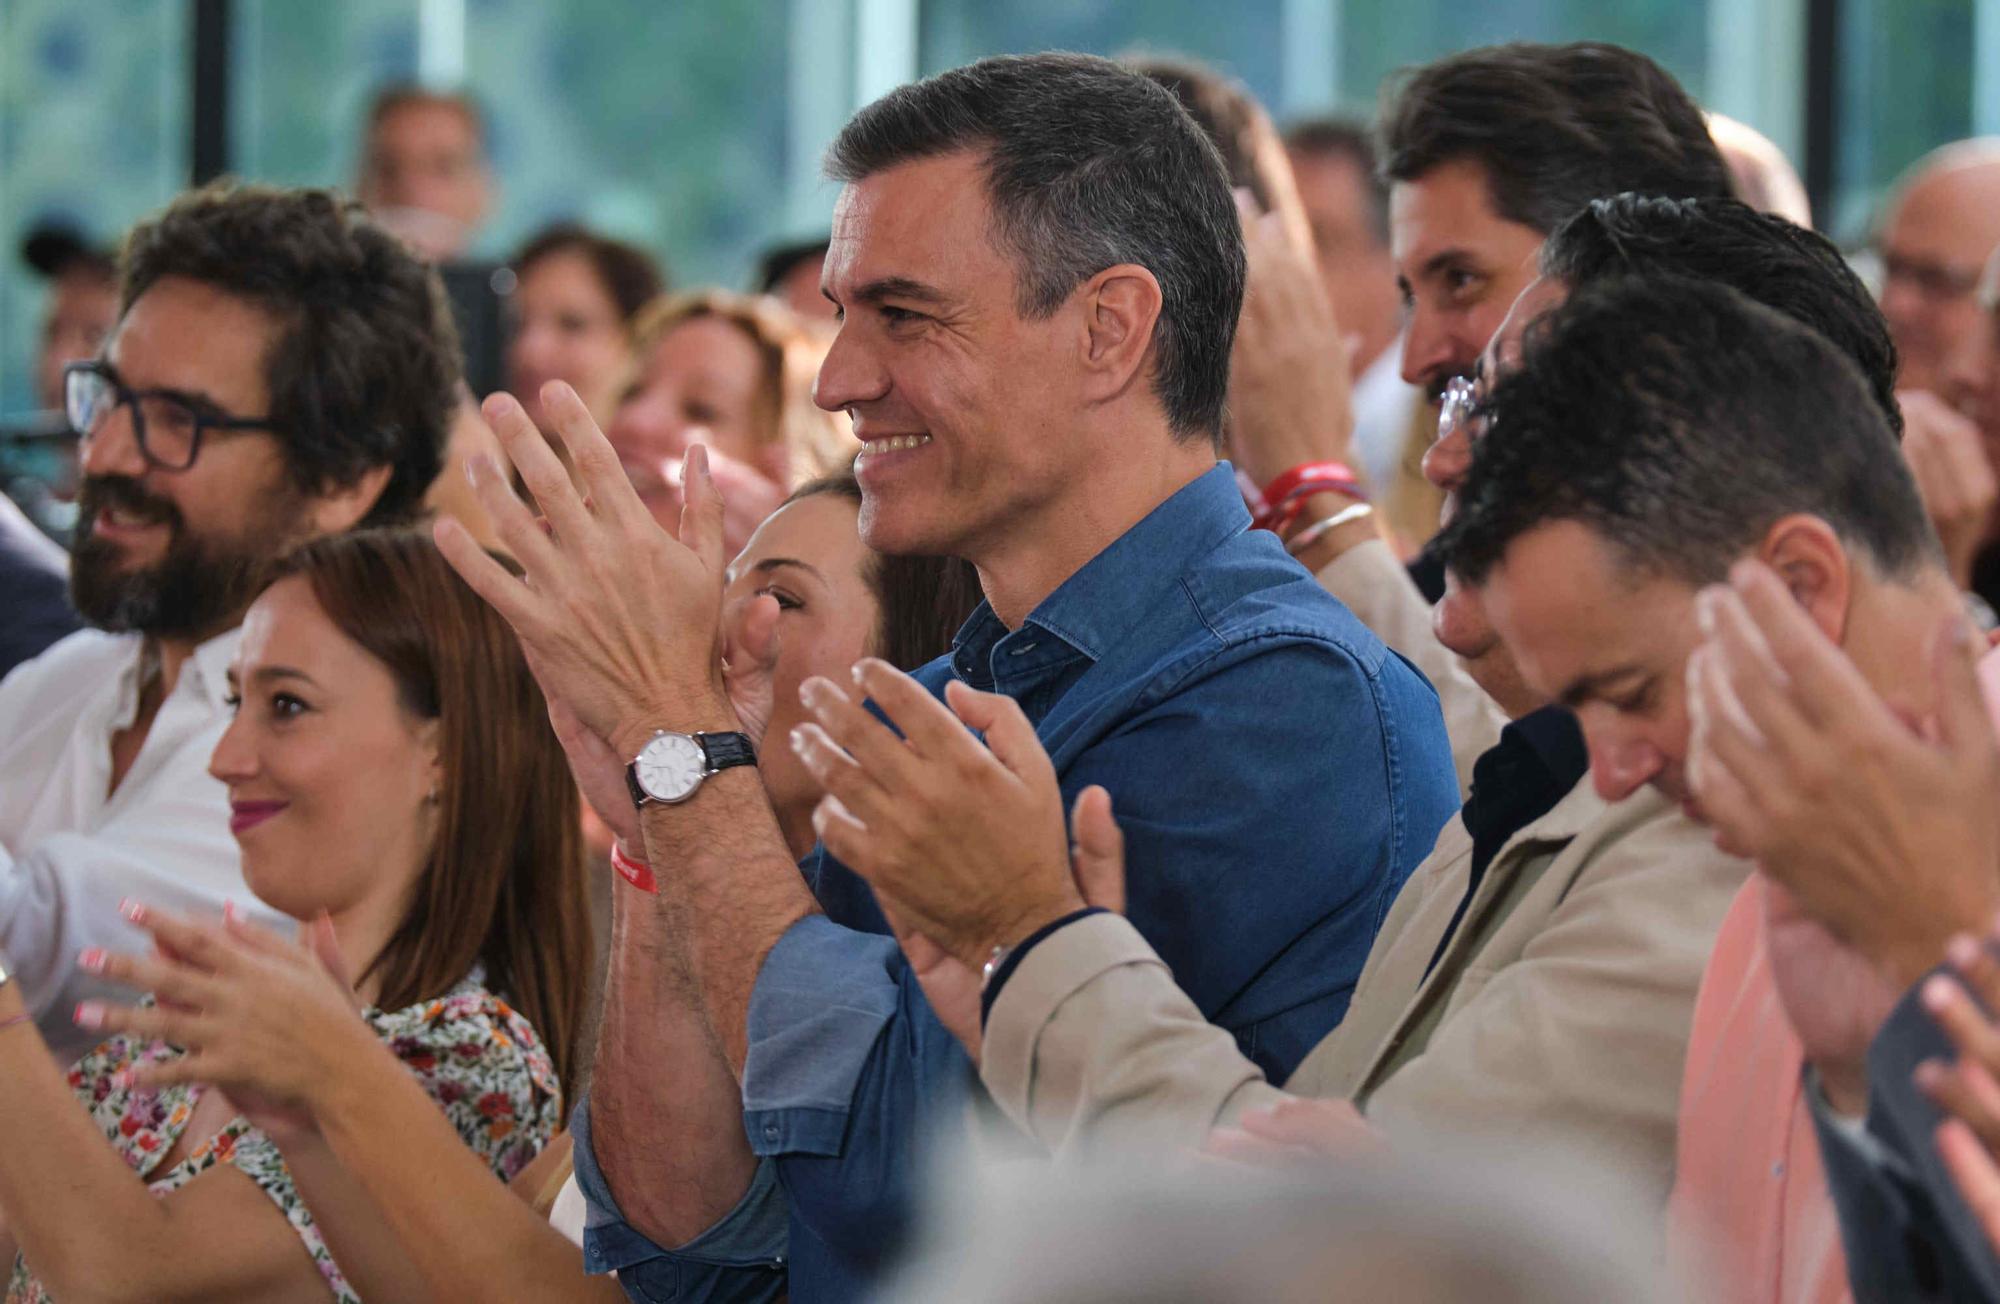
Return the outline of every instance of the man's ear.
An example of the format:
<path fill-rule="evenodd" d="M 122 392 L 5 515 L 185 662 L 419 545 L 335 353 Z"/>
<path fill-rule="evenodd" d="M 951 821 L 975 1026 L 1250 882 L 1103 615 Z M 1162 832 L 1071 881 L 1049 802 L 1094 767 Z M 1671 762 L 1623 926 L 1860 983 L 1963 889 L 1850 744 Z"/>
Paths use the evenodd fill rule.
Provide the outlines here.
<path fill-rule="evenodd" d="M 1779 519 L 1768 531 L 1756 555 L 1783 580 L 1793 597 L 1828 638 L 1837 644 L 1844 644 L 1853 586 L 1852 561 L 1837 534 L 1823 519 L 1812 515 L 1796 514 Z"/>
<path fill-rule="evenodd" d="M 331 487 L 319 494 L 312 504 L 311 513 L 315 533 L 321 535 L 340 534 L 351 529 L 364 518 L 375 505 L 393 474 L 393 468 L 386 464 L 369 468 L 350 485 Z"/>
<path fill-rule="evenodd" d="M 1097 273 L 1078 292 L 1084 312 L 1081 342 L 1086 401 L 1101 402 L 1117 397 L 1146 376 L 1155 329 L 1164 304 L 1159 284 L 1150 271 L 1133 264 L 1119 264 Z"/>

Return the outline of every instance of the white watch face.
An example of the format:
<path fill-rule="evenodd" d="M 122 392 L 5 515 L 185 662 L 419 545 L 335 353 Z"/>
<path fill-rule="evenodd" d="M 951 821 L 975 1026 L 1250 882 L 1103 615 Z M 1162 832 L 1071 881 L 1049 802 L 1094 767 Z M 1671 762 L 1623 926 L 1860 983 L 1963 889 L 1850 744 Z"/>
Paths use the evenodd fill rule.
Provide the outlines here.
<path fill-rule="evenodd" d="M 651 797 L 661 802 L 679 802 L 690 796 L 700 784 L 706 769 L 706 757 L 698 741 L 689 735 L 663 732 L 649 741 L 636 758 L 636 772 L 640 784 Z"/>

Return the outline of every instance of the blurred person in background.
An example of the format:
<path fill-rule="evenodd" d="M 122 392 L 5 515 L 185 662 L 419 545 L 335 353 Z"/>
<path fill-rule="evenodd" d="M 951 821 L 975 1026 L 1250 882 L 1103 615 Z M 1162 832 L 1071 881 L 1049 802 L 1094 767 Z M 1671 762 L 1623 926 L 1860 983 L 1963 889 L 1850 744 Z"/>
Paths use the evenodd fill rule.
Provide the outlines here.
<path fill-rule="evenodd" d="M 1585 1160 L 1560 1153 L 1454 1146 L 1441 1133 L 1419 1161 L 1350 1164 L 1337 1169 L 1301 1161 L 1283 1172 L 1257 1171 L 1224 1162 L 1175 1163 L 1172 1156 L 1154 1156 L 1071 1169 L 1057 1182 L 1036 1167 L 972 1160 L 939 1168 L 920 1250 L 894 1284 L 892 1304 L 1079 1304 L 1316 1304 L 1333 1299 L 1408 1304 L 1651 1304 L 1702 1298 L 1680 1292 L 1646 1249 L 1644 1213 L 1614 1176 Z"/>
<path fill-rule="evenodd" d="M 60 412 L 63 406 L 63 369 L 68 363 L 95 358 L 118 315 L 117 271 L 114 253 L 93 245 L 67 226 L 46 223 L 32 230 L 21 245 L 22 262 L 46 281 L 48 287 L 38 345 L 35 379 L 37 402 L 44 411 Z"/>
<path fill-rule="evenodd" d="M 65 225 L 43 224 L 30 231 L 21 248 L 22 263 L 48 282 L 35 365 L 37 413 L 6 433 L 9 442 L 0 456 L 0 564 L 0 677 L 82 625 L 68 598 L 68 560 L 55 538 L 65 538 L 77 480 L 73 437 L 63 413 L 63 367 L 96 356 L 117 314 L 117 276 L 113 256 L 91 245 Z"/>
<path fill-rule="evenodd" d="M 1718 113 L 1709 113 L 1708 121 L 1712 136 L 1729 168 L 1735 196 L 1754 209 L 1779 216 L 1809 230 L 1813 225 L 1809 199 L 1797 171 L 1773 141 L 1745 123 Z"/>
<path fill-rule="evenodd" d="M 859 449 L 846 415 L 824 412 L 812 402 L 813 383 L 826 350 L 826 337 L 770 297 L 750 297 L 712 288 L 656 302 L 637 316 L 632 332 L 635 367 L 605 431 L 642 501 L 664 529 L 677 529 L 682 506 L 681 467 L 691 444 L 703 443 L 725 506 L 724 538 L 733 556 L 762 521 L 799 483 L 849 467 Z"/>
<path fill-rule="evenodd" d="M 754 282 L 756 292 L 777 299 L 805 320 L 830 324 L 836 321 L 836 309 L 820 290 L 821 272 L 828 248 L 828 238 L 821 236 L 805 240 L 782 243 L 768 249 L 760 256 Z"/>
<path fill-rule="evenodd" d="M 456 341 L 437 275 L 353 205 L 328 192 L 216 186 L 189 194 L 134 229 L 125 244 L 120 318 L 100 359 L 70 367 L 65 406 L 81 441 L 80 517 L 70 596 L 89 625 L 0 681 L 0 943 L 47 1040 L 59 1054 L 81 1048 L 65 1014 L 93 982 L 74 967 L 84 946 L 124 946 L 133 936 L 117 905 L 127 895 L 175 906 L 214 906 L 245 893 L 224 787 L 207 772 L 208 757 L 231 716 L 225 674 L 266 566 L 309 537 L 415 518 L 438 468 L 459 378 Z"/>
<path fill-rule="evenodd" d="M 1414 550 L 1436 531 L 1439 498 L 1421 476 L 1420 458 L 1435 432 L 1435 409 L 1422 401 L 1420 392 L 1401 377 L 1402 309 L 1389 242 L 1388 184 L 1380 175 L 1372 133 L 1367 125 L 1339 118 L 1317 118 L 1293 124 L 1284 139 L 1313 236 L 1315 259 L 1335 320 L 1351 348 L 1353 448 L 1357 463 L 1403 552 Z"/>
<path fill-rule="evenodd" d="M 1954 345 L 1974 328 L 1978 311 L 1976 291 L 1981 269 L 2000 242 L 2000 138 L 1976 138 L 1947 144 L 1922 157 L 1900 180 L 1876 236 L 1875 249 L 1880 259 L 1880 300 L 1902 359 L 1900 383 L 1905 389 L 1936 390 Z"/>
<path fill-rule="evenodd" d="M 435 264 L 462 259 L 470 250 L 493 202 L 494 184 L 486 156 L 485 115 L 471 96 L 399 83 L 378 91 L 367 111 L 355 193 L 382 224 Z"/>
<path fill-rule="evenodd" d="M 505 354 L 505 389 L 521 397 L 537 427 L 549 430 L 537 396 L 548 381 L 561 380 L 573 387 L 599 422 L 608 420 L 634 359 L 633 328 L 635 316 L 664 290 L 666 280 L 654 259 L 644 251 L 572 223 L 561 223 L 543 230 L 526 242 L 511 264 L 517 282 L 508 302 L 511 331 Z"/>
<path fill-rule="evenodd" d="M 1940 399 L 1971 423 L 1972 434 L 1954 437 L 1943 425 L 1934 456 L 1914 464 L 1957 582 L 1984 604 L 1983 624 L 1994 625 L 1993 611 L 2000 610 L 2000 513 L 1995 513 L 1996 468 L 2000 468 L 2000 247 L 1996 247 L 1986 262 L 1975 291 L 1976 309 L 1965 332 L 1954 341 L 1944 363 L 1938 391 Z"/>

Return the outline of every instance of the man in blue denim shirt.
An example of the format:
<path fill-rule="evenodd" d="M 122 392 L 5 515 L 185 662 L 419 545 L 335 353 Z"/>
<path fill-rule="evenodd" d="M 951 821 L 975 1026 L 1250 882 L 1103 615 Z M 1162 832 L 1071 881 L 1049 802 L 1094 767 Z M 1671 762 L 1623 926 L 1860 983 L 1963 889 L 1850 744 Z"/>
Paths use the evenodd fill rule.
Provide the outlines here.
<path fill-rule="evenodd" d="M 1034 723 L 1069 793 L 1100 783 L 1116 793 L 1132 866 L 1130 912 L 1204 1009 L 1270 1072 L 1283 1073 L 1338 1020 L 1383 912 L 1456 805 L 1456 786 L 1435 694 L 1248 521 L 1228 470 L 1213 458 L 1244 271 L 1238 220 L 1214 149 L 1164 90 L 1105 61 L 1074 55 L 985 61 L 895 93 L 858 115 L 832 151 L 843 192 L 824 282 L 845 320 L 820 376 L 818 402 L 855 417 L 865 539 L 882 552 L 951 552 L 978 565 L 988 601 L 964 628 L 953 656 L 921 672 L 933 692 L 954 676 L 1010 694 Z M 955 1039 L 937 1022 L 866 887 L 821 852 L 794 870 L 752 776 L 717 768 L 674 802 L 643 805 L 644 848 L 660 882 L 658 908 L 631 907 L 619 931 L 592 1094 L 576 1114 L 576 1170 L 589 1205 L 585 1256 L 639 1298 L 853 1298 L 893 1243 L 925 1135 L 961 1123 L 972 1073 Z M 529 574 L 524 588 L 442 533 L 454 560 L 520 631 L 546 689 L 614 763 L 651 747 L 655 731 L 737 728 L 715 657 L 719 556 L 711 491 L 692 460 L 684 548 L 630 515 L 594 430 L 558 402 L 556 416 L 592 498 L 582 502 L 512 410 L 492 410 L 502 439 L 556 529 L 545 539 L 482 471 L 482 495 Z"/>

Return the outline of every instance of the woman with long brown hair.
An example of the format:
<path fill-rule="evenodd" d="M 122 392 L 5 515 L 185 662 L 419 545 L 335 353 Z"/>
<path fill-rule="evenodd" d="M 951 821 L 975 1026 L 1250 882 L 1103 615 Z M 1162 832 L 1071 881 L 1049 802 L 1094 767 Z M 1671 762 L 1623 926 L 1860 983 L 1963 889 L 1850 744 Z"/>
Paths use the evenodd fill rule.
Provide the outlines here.
<path fill-rule="evenodd" d="M 339 988 L 316 957 L 296 946 L 251 953 L 254 930 L 191 927 L 169 920 L 157 930 L 166 949 L 230 952 L 229 967 L 203 990 L 203 999 L 233 1012 L 201 1018 L 175 1015 L 162 1026 L 194 1055 L 176 1071 L 308 1116 L 396 1233 L 422 1278 L 424 1299 L 477 1301 L 618 1301 L 624 1293 L 610 1280 L 586 1277 L 574 1239 L 581 1236 L 581 1200 L 557 1146 L 515 1183 L 517 1198 L 490 1182 L 437 1119 L 415 1084 L 382 1055 L 368 1055 Z M 730 643 L 758 661 L 754 687 L 737 703 L 744 730 L 756 740 L 785 737 L 802 716 L 797 687 L 808 676 L 841 674 L 866 654 L 912 669 L 943 653 L 982 595 L 971 565 L 951 558 L 876 555 L 861 542 L 857 525 L 862 496 L 851 471 L 803 485 L 761 525 L 732 564 L 724 602 Z M 820 791 L 789 746 L 759 747 L 759 771 L 789 845 L 801 857 L 813 846 L 811 811 Z M 630 793 L 619 783 L 590 793 L 593 805 L 637 847 Z M 739 1132 L 734 1138 L 663 1136 L 663 1145 L 747 1144 Z M 553 1203 L 561 1235 L 541 1216 Z M 625 909 L 638 899 L 621 887 Z"/>
<path fill-rule="evenodd" d="M 81 966 L 155 994 L 133 1010 L 87 1002 L 76 1011 L 80 1025 L 114 1034 L 63 1076 L 24 1017 L 15 984 L 0 982 L 0 1211 L 18 1254 L 8 1298 L 418 1298 L 425 1292 L 398 1239 L 316 1120 L 218 1073 L 197 1048 L 218 1023 L 240 1026 L 244 1054 L 301 1066 L 288 1026 L 318 1010 L 315 1050 L 375 1062 L 452 1124 L 447 1133 L 503 1180 L 521 1171 L 558 1127 L 573 1079 L 591 952 L 575 787 L 517 643 L 503 622 L 459 580 L 426 536 L 367 532 L 317 541 L 291 557 L 249 611 L 232 682 L 237 711 L 210 764 L 227 789 L 247 884 L 262 902 L 306 925 L 301 943 L 241 923 L 211 930 L 130 904 L 127 914 L 163 942 L 158 957 L 83 955 Z M 310 956 L 319 1004 L 299 999 L 296 959 Z"/>

